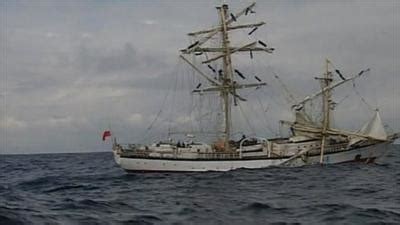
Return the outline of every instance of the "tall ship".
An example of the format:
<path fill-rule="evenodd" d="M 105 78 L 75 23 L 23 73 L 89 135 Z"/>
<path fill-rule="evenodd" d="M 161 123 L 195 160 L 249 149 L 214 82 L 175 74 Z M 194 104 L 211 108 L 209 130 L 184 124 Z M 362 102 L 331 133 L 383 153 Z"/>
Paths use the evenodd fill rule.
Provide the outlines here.
<path fill-rule="evenodd" d="M 231 57 L 235 54 L 247 54 L 251 60 L 254 54 L 266 53 L 271 55 L 275 49 L 266 44 L 263 40 L 254 40 L 243 45 L 234 46 L 232 39 L 235 32 L 241 31 L 250 36 L 258 29 L 263 26 L 265 22 L 247 23 L 240 23 L 240 19 L 255 13 L 255 2 L 237 12 L 231 11 L 226 3 L 216 8 L 219 20 L 217 25 L 205 30 L 188 33 L 192 41 L 185 49 L 180 50 L 179 58 L 192 70 L 191 75 L 196 77 L 203 82 L 194 86 L 190 94 L 196 95 L 200 98 L 205 96 L 214 98 L 216 107 L 210 107 L 219 111 L 214 122 L 204 132 L 216 135 L 206 140 L 198 140 L 194 131 L 180 133 L 181 137 L 173 137 L 174 132 L 168 132 L 165 139 L 155 140 L 149 144 L 131 143 L 125 144 L 119 143 L 116 137 L 112 136 L 114 158 L 117 164 L 127 171 L 175 171 L 179 172 L 194 171 L 227 171 L 241 168 L 252 169 L 266 168 L 273 166 L 282 166 L 293 167 L 317 164 L 331 164 L 356 161 L 371 163 L 377 159 L 384 156 L 390 144 L 399 137 L 399 133 L 387 134 L 379 114 L 379 110 L 375 110 L 373 118 L 356 131 L 348 131 L 334 127 L 332 116 L 336 106 L 332 96 L 335 89 L 347 83 L 353 82 L 358 78 L 365 75 L 370 69 L 363 70 L 354 76 L 344 76 L 339 70 L 335 69 L 330 61 L 326 58 L 325 69 L 320 77 L 315 78 L 320 85 L 320 90 L 299 100 L 292 99 L 291 109 L 293 113 L 294 121 L 278 121 L 288 129 L 288 135 L 280 137 L 267 138 L 265 134 L 255 134 L 247 135 L 243 133 L 238 137 L 233 131 L 236 121 L 232 114 L 233 109 L 240 107 L 242 103 L 247 101 L 246 97 L 241 95 L 241 90 L 250 89 L 257 91 L 267 88 L 267 83 L 254 74 L 249 78 L 245 72 L 240 72 Z M 310 110 L 318 111 L 320 116 L 316 117 L 311 115 Z M 107 131 L 103 137 L 111 136 L 111 132 Z M 289 91 L 286 87 L 282 85 L 282 91 Z M 312 104 L 316 100 L 320 104 Z"/>

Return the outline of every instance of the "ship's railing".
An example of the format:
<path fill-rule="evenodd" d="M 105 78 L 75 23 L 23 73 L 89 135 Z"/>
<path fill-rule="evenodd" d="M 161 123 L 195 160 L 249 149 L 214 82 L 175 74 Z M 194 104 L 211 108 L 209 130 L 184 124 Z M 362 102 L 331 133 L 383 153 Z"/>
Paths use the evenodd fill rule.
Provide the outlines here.
<path fill-rule="evenodd" d="M 306 155 L 319 155 L 321 152 L 321 148 L 320 143 L 316 144 L 315 143 L 313 144 L 303 144 L 299 146 L 295 149 L 294 150 L 290 156 L 296 154 L 296 152 L 299 152 L 306 149 L 310 149 L 311 150 L 307 151 Z M 348 149 L 348 144 L 346 141 L 345 143 L 341 143 L 326 145 L 325 148 L 324 152 L 327 153 L 332 153 L 344 151 Z M 268 145 L 267 149 L 268 157 L 275 158 L 284 157 L 282 156 L 288 156 L 282 153 L 284 152 L 280 152 L 280 150 L 276 151 L 275 149 L 272 149 L 272 144 L 269 144 L 270 143 L 269 141 Z"/>
<path fill-rule="evenodd" d="M 129 150 L 123 149 L 125 150 L 121 150 L 123 151 L 121 152 L 123 156 L 134 156 L 143 157 L 147 157 L 149 156 L 149 152 L 145 150 L 133 149 L 135 150 Z"/>
<path fill-rule="evenodd" d="M 260 143 L 265 143 L 267 140 L 265 138 L 259 137 L 246 137 L 248 138 L 244 138 L 240 143 L 239 148 L 239 158 L 242 158 L 243 144 L 246 141 L 252 139 L 256 139 L 260 141 L 262 142 Z"/>
<path fill-rule="evenodd" d="M 240 154 L 237 152 L 226 152 L 228 153 L 222 152 L 212 152 L 208 153 L 193 153 L 193 156 L 188 158 L 199 159 L 235 159 L 240 158 Z M 155 156 L 149 154 L 152 153 L 147 150 L 133 149 L 135 150 L 126 150 L 126 149 L 122 151 L 122 155 L 125 156 L 130 157 L 152 158 Z M 176 158 L 174 159 L 184 158 L 179 156 L 180 155 L 175 153 L 177 152 L 172 152 L 164 153 L 158 152 L 159 156 L 159 157 L 164 158 Z"/>
<path fill-rule="evenodd" d="M 226 153 L 222 152 L 215 152 L 213 153 L 199 153 L 198 155 L 200 159 L 233 159 L 240 158 L 240 154 L 236 152 L 230 152 Z"/>
<path fill-rule="evenodd" d="M 242 152 L 243 144 L 246 139 L 241 141 L 239 151 L 235 152 L 205 152 L 193 153 L 193 156 L 188 158 L 199 159 L 233 159 L 242 158 Z M 138 145 L 133 145 L 129 146 L 125 145 L 120 149 L 122 155 L 135 157 L 148 158 L 155 157 L 149 154 L 153 152 L 148 151 L 145 147 L 144 149 L 140 149 Z M 340 143 L 337 144 L 326 146 L 325 151 L 326 153 L 339 152 L 348 149 L 348 143 Z M 170 152 L 157 152 L 161 158 L 187 158 L 185 157 L 180 157 L 175 150 Z M 309 155 L 319 154 L 321 150 L 319 146 L 313 146 L 311 151 L 308 152 Z M 260 138 L 259 140 L 264 141 L 265 139 Z"/>
<path fill-rule="evenodd" d="M 327 153 L 331 153 L 343 151 L 348 149 L 348 143 L 340 143 L 338 144 L 330 145 L 326 146 L 324 152 Z M 319 146 L 315 146 L 317 147 L 313 147 L 313 149 L 307 153 L 312 155 L 315 154 L 320 154 L 321 150 L 321 147 Z"/>
<path fill-rule="evenodd" d="M 348 143 L 341 143 L 339 144 L 331 145 L 326 147 L 325 151 L 328 152 L 337 152 L 345 150 L 348 148 Z"/>
<path fill-rule="evenodd" d="M 122 149 L 127 150 L 135 150 L 142 146 L 143 145 L 131 143 L 118 143 L 118 147 L 119 145 Z"/>

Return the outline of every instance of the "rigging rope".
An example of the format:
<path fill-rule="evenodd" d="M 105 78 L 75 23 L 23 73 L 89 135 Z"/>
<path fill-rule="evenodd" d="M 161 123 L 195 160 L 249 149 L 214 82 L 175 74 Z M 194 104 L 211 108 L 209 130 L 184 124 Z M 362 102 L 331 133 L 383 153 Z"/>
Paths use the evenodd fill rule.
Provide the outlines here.
<path fill-rule="evenodd" d="M 293 104 L 297 102 L 296 98 L 292 95 L 287 87 L 276 73 L 271 69 L 272 74 L 273 72 L 274 77 L 282 87 L 286 95 L 286 100 L 287 100 L 289 104 Z"/>
<path fill-rule="evenodd" d="M 150 131 L 151 131 L 153 127 L 159 119 L 164 110 L 164 107 L 170 94 L 171 90 L 172 89 L 168 89 L 165 95 L 161 104 L 161 108 L 160 109 L 153 120 L 147 128 L 145 133 L 143 135 L 140 142 L 146 141 L 150 134 L 151 134 Z M 174 73 L 176 74 L 175 79 L 174 85 L 174 89 L 176 89 L 177 82 L 178 78 L 178 73 Z M 172 71 L 176 71 L 178 67 L 179 63 L 180 62 L 178 62 Z"/>
<path fill-rule="evenodd" d="M 375 111 L 377 107 L 374 107 L 366 101 L 364 97 L 360 94 L 356 87 L 354 80 L 353 83 L 353 89 L 356 94 L 360 99 L 368 108 L 369 110 L 374 111 Z"/>
<path fill-rule="evenodd" d="M 253 133 L 254 134 L 256 133 L 254 128 L 251 124 L 249 120 L 243 111 L 242 107 L 240 103 L 240 100 L 238 103 L 239 109 L 246 122 L 250 129 Z"/>
<path fill-rule="evenodd" d="M 277 134 L 270 126 L 266 118 L 267 113 L 268 109 L 268 107 L 267 105 L 266 109 L 262 103 L 261 99 L 257 96 L 256 97 L 262 109 L 262 112 L 264 116 L 262 116 L 266 126 L 269 131 L 270 132 L 274 134 L 276 137 L 277 135 Z"/>
<path fill-rule="evenodd" d="M 360 93 L 357 89 L 356 86 L 355 80 L 352 81 L 353 87 L 353 89 L 355 93 L 365 105 L 369 110 L 374 111 L 375 111 L 377 107 L 374 107 L 365 100 L 365 99 Z M 330 63 L 332 67 L 336 70 L 338 70 L 336 66 L 330 61 L 329 60 L 329 65 Z"/>

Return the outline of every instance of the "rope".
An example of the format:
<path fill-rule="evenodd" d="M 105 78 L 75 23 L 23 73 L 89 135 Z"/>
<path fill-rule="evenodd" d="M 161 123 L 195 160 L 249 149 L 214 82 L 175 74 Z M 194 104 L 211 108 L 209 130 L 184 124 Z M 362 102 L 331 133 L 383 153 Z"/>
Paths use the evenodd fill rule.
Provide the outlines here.
<path fill-rule="evenodd" d="M 242 115 L 245 120 L 245 121 L 249 127 L 251 131 L 255 134 L 256 133 L 254 128 L 250 123 L 249 119 L 248 119 L 243 111 L 242 107 L 239 101 L 238 103 L 239 109 Z"/>
<path fill-rule="evenodd" d="M 162 113 L 163 113 L 164 107 L 170 94 L 171 90 L 172 89 L 168 89 L 166 94 L 163 99 L 160 110 L 158 112 L 156 115 L 156 116 L 147 128 L 146 131 L 142 137 L 140 142 L 145 142 L 150 134 L 150 130 L 151 131 L 153 127 L 159 119 L 160 118 Z M 178 75 L 176 75 L 175 78 L 174 89 L 176 89 Z M 177 65 L 179 65 L 179 61 L 173 70 L 177 70 Z M 178 74 L 177 72 L 176 74 Z"/>
<path fill-rule="evenodd" d="M 276 137 L 277 135 L 277 133 L 269 126 L 266 116 L 267 114 L 266 113 L 268 109 L 268 107 L 264 107 L 259 97 L 257 95 L 256 97 L 262 109 L 262 112 L 264 116 L 262 116 L 266 126 L 269 131 L 270 132 L 274 134 Z"/>
<path fill-rule="evenodd" d="M 366 101 L 364 97 L 360 94 L 356 87 L 356 84 L 354 80 L 352 81 L 353 85 L 353 89 L 355 93 L 360 99 L 367 107 L 369 110 L 374 111 L 378 107 L 374 107 Z M 329 63 L 336 71 L 337 69 L 337 68 L 330 60 Z"/>
<path fill-rule="evenodd" d="M 353 89 L 356 94 L 361 100 L 368 108 L 369 110 L 374 111 L 375 111 L 377 107 L 374 107 L 366 101 L 364 97 L 360 94 L 356 87 L 354 80 L 353 83 Z"/>

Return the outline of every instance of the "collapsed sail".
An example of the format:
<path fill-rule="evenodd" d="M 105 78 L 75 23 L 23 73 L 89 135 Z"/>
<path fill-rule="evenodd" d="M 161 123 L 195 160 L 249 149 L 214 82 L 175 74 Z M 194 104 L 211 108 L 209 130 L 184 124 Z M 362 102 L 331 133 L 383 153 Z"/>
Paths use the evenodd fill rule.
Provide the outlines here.
<path fill-rule="evenodd" d="M 387 134 L 384 128 L 380 115 L 378 110 L 377 110 L 372 120 L 363 125 L 363 126 L 359 131 L 358 133 L 362 134 L 374 139 L 383 141 L 387 140 Z"/>
<path fill-rule="evenodd" d="M 313 121 L 310 118 L 304 111 L 304 110 L 300 111 L 296 111 L 295 116 L 295 123 L 298 124 L 304 125 L 313 126 L 315 125 Z"/>
<path fill-rule="evenodd" d="M 362 127 L 357 133 L 361 134 L 362 135 L 367 136 L 373 139 L 377 140 L 386 141 L 388 136 L 385 130 L 378 110 L 377 110 L 373 118 L 362 126 Z M 366 140 L 366 138 L 361 137 L 357 136 L 359 137 L 352 137 L 350 141 L 349 145 L 353 145 L 361 141 Z"/>
<path fill-rule="evenodd" d="M 315 127 L 316 125 L 306 113 L 303 108 L 302 110 L 296 111 L 295 114 L 295 120 L 294 124 L 302 126 L 311 127 Z M 300 130 L 295 127 L 292 126 L 294 136 L 289 139 L 293 142 L 296 142 L 303 141 L 316 138 L 320 136 L 319 134 L 315 133 L 305 132 Z"/>

